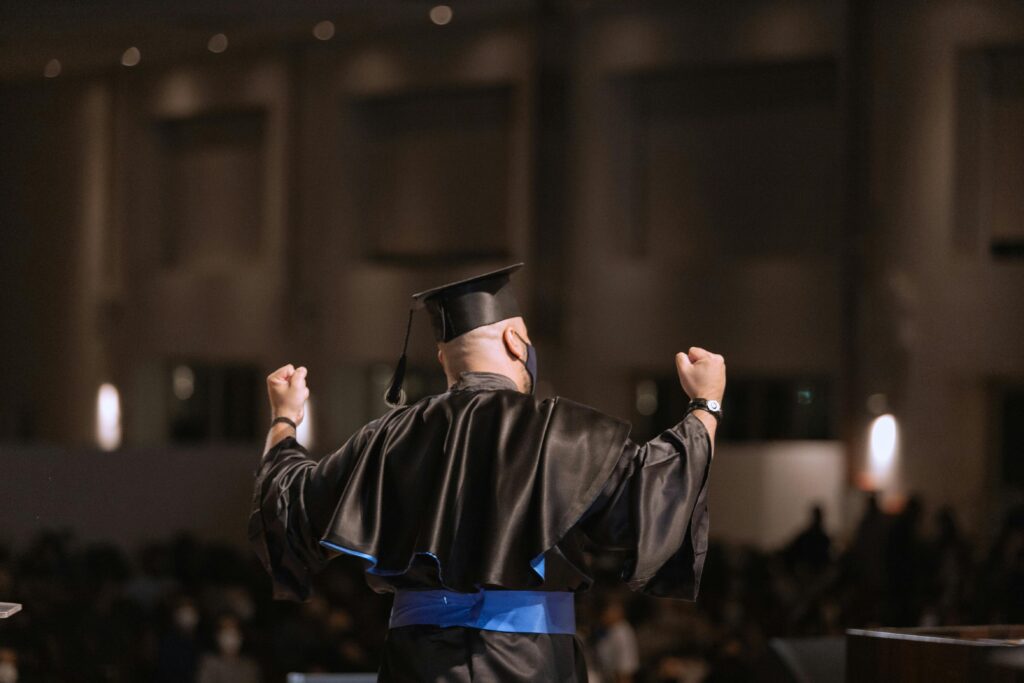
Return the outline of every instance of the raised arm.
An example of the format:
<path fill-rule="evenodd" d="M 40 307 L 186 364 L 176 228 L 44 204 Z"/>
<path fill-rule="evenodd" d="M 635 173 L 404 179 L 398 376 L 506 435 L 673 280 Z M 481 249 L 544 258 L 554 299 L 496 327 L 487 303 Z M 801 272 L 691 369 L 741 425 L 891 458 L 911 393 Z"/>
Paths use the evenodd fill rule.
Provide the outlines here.
<path fill-rule="evenodd" d="M 372 424 L 361 429 L 338 450 L 317 462 L 297 440 L 292 425 L 283 422 L 271 425 L 264 452 L 256 471 L 253 502 L 249 522 L 249 538 L 256 553 L 272 578 L 275 597 L 302 600 L 309 596 L 312 577 L 331 557 L 319 543 L 331 514 L 340 489 L 348 478 L 352 465 L 373 429 Z M 298 425 L 304 419 L 304 404 L 309 395 L 305 368 L 286 365 L 266 378 L 273 418 L 286 418 Z"/>
<path fill-rule="evenodd" d="M 276 370 L 267 377 L 267 386 L 273 423 L 268 433 L 264 454 L 284 438 L 296 436 L 294 429 L 288 422 L 277 422 L 278 417 L 288 420 L 296 426 L 302 423 L 304 418 L 305 404 L 310 394 L 306 380 L 308 370 L 304 367 L 295 368 L 291 363 Z"/>
<path fill-rule="evenodd" d="M 676 368 L 681 385 L 684 391 L 691 400 L 698 399 L 712 400 L 722 403 L 726 384 L 726 373 L 724 357 L 699 347 L 691 347 L 687 353 L 679 352 L 675 357 Z M 716 434 L 718 420 L 708 411 L 701 409 L 692 411 L 705 427 L 712 444 Z"/>
<path fill-rule="evenodd" d="M 601 494 L 579 525 L 595 546 L 624 552 L 627 556 L 622 575 L 632 589 L 655 595 L 693 600 L 697 597 L 707 543 L 708 523 L 708 481 L 717 419 L 707 411 L 698 409 L 690 412 L 676 425 L 644 444 L 627 443 L 614 471 Z M 693 347 L 687 354 L 677 354 L 676 365 L 682 387 L 689 397 L 721 401 L 725 385 L 725 366 L 723 357 Z"/>

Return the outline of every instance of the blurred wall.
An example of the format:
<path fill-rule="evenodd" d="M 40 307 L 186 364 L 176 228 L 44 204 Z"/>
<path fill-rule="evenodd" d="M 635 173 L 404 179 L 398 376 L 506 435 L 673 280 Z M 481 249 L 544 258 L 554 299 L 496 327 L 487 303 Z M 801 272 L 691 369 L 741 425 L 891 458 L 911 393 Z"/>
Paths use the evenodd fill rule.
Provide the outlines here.
<path fill-rule="evenodd" d="M 792 0 L 749 0 L 735 3 L 601 3 L 463 24 L 406 26 L 328 42 L 287 40 L 250 49 L 0 85 L 0 218 L 8 244 L 0 251 L 5 331 L 0 348 L 5 374 L 23 390 L 0 393 L 0 455 L 30 440 L 71 448 L 93 443 L 96 387 L 112 380 L 123 393 L 126 446 L 160 446 L 168 441 L 169 368 L 178 362 L 249 363 L 267 371 L 287 361 L 309 364 L 321 449 L 331 449 L 380 408 L 378 397 L 399 347 L 410 292 L 521 259 L 529 265 L 516 280 L 541 356 L 542 392 L 563 394 L 633 419 L 637 379 L 672 373 L 672 353 L 695 343 L 726 354 L 732 378 L 824 376 L 835 387 L 829 409 L 846 452 L 847 484 L 863 484 L 869 394 L 884 393 L 902 428 L 900 465 L 887 490 L 923 493 L 930 503 L 954 502 L 972 527 L 981 528 L 1011 492 L 1000 482 L 994 419 L 999 386 L 1024 382 L 1024 265 L 991 247 L 1021 239 L 1020 206 L 1003 170 L 1021 168 L 1020 85 L 1012 76 L 1024 41 L 1024 8 L 1007 0 L 843 4 Z M 425 319 L 414 326 L 413 362 L 426 369 L 434 363 Z"/>
<path fill-rule="evenodd" d="M 872 84 L 870 100 L 863 103 L 869 129 L 868 263 L 862 297 L 860 353 L 864 356 L 860 381 L 866 395 L 878 391 L 888 394 L 902 425 L 902 455 L 895 485 L 906 491 L 921 490 L 929 500 L 951 502 L 978 527 L 997 515 L 1001 504 L 1017 495 L 1001 478 L 1004 466 L 1000 440 L 1000 388 L 1024 381 L 1024 261 L 1005 256 L 998 245 L 1007 242 L 1022 244 L 1024 213 L 1020 206 L 1024 104 L 1022 47 L 1024 43 L 1024 7 L 1014 2 L 944 2 L 877 3 L 870 18 L 871 34 L 868 66 Z M 1004 188 L 1007 182 L 1017 185 L 1011 196 Z"/>
<path fill-rule="evenodd" d="M 40 529 L 72 530 L 82 542 L 105 541 L 135 547 L 185 531 L 203 539 L 242 545 L 248 541 L 246 531 L 252 492 L 250 479 L 258 459 L 252 448 L 209 446 L 192 449 L 170 448 L 132 448 L 113 453 L 87 451 L 71 454 L 60 448 L 24 447 L 5 453 L 4 481 L 14 483 L 6 487 L 4 505 L 13 514 L 5 516 L 0 541 L 26 545 Z M 826 529 L 832 533 L 842 533 L 846 480 L 844 455 L 839 443 L 807 441 L 741 445 L 723 444 L 716 455 L 710 502 L 715 538 L 771 551 L 792 539 L 807 523 L 810 506 L 819 505 L 824 509 Z"/>
<path fill-rule="evenodd" d="M 247 544 L 247 527 L 252 497 L 251 478 L 257 458 L 250 449 L 220 446 L 186 450 L 169 448 L 129 449 L 114 453 L 88 451 L 69 454 L 61 448 L 25 447 L 5 455 L 4 522 L 0 540 L 24 546 L 41 530 L 69 530 L 82 542 L 112 542 L 135 549 L 153 540 L 165 540 L 182 531 L 204 540 L 239 545 Z"/>
<path fill-rule="evenodd" d="M 773 444 L 725 444 L 720 446 L 714 460 L 714 472 L 709 504 L 716 539 L 769 551 L 782 548 L 809 525 L 811 508 L 821 506 L 826 533 L 842 536 L 846 504 L 847 479 L 844 453 L 840 444 L 832 442 L 799 441 L 781 441 Z"/>

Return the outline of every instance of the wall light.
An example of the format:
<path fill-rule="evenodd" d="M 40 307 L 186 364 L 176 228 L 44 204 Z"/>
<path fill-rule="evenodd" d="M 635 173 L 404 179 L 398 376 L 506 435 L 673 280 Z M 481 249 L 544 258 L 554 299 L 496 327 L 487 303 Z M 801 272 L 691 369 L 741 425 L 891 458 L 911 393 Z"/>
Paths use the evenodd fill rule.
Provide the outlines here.
<path fill-rule="evenodd" d="M 96 440 L 99 447 L 106 451 L 116 450 L 121 444 L 122 437 L 121 416 L 121 407 L 119 393 L 116 387 L 109 383 L 104 383 L 99 387 L 96 404 Z"/>
<path fill-rule="evenodd" d="M 869 445 L 869 469 L 876 486 L 881 487 L 891 482 L 896 462 L 899 438 L 897 421 L 892 414 L 886 414 L 878 417 L 871 423 Z"/>
<path fill-rule="evenodd" d="M 47 78 L 55 78 L 60 75 L 62 68 L 61 62 L 55 58 L 49 61 L 45 66 L 44 71 L 44 76 Z"/>
<path fill-rule="evenodd" d="M 172 373 L 172 389 L 176 398 L 182 401 L 188 400 L 194 394 L 195 388 L 195 375 L 193 371 L 189 366 L 183 365 L 176 366 Z"/>
<path fill-rule="evenodd" d="M 635 393 L 635 408 L 638 413 L 645 416 L 653 415 L 657 411 L 658 405 L 658 399 L 657 384 L 652 380 L 641 380 L 636 384 Z"/>

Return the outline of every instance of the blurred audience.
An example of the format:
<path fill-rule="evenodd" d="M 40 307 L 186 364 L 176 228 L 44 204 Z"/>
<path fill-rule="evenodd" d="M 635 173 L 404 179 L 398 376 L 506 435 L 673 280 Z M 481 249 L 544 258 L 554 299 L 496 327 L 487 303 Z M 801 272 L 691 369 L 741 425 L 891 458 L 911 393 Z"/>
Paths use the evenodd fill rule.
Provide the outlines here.
<path fill-rule="evenodd" d="M 177 683 L 279 683 L 290 672 L 349 672 L 374 670 L 386 625 L 390 599 L 366 590 L 358 561 L 334 561 L 318 579 L 316 597 L 304 604 L 271 601 L 267 576 L 246 550 L 200 542 L 186 535 L 147 545 L 133 558 L 110 544 L 80 545 L 69 533 L 51 530 L 17 552 L 0 545 L 0 598 L 24 603 L 24 611 L 0 623 L 0 683 L 173 681 Z M 1007 515 L 987 552 L 979 556 L 960 530 L 952 509 L 942 508 L 929 519 L 923 502 L 912 497 L 898 514 L 885 514 L 869 496 L 862 519 L 845 545 L 828 536 L 822 509 L 811 509 L 808 525 L 775 553 L 718 544 L 710 547 L 699 603 L 656 600 L 624 592 L 610 569 L 598 571 L 596 587 L 579 598 L 579 623 L 595 682 L 715 683 L 753 680 L 770 638 L 840 634 L 848 627 L 1024 622 L 1024 506 Z"/>
<path fill-rule="evenodd" d="M 831 558 L 831 540 L 824 528 L 824 515 L 823 508 L 819 505 L 814 505 L 811 510 L 811 516 L 808 526 L 798 534 L 790 544 L 783 550 L 783 556 L 787 563 L 788 569 L 799 577 L 809 579 L 819 577 L 829 565 Z"/>
<path fill-rule="evenodd" d="M 622 598 L 617 595 L 610 595 L 598 609 L 599 616 L 593 646 L 595 661 L 592 667 L 591 680 L 606 683 L 632 683 L 639 669 L 639 654 L 635 630 L 626 617 L 625 608 Z"/>
<path fill-rule="evenodd" d="M 19 679 L 17 652 L 11 648 L 0 648 L 0 683 L 17 683 Z"/>
<path fill-rule="evenodd" d="M 224 615 L 218 621 L 216 637 L 216 652 L 204 654 L 199 666 L 198 683 L 259 683 L 260 678 L 259 667 L 254 659 L 241 654 L 243 638 L 238 618 L 232 615 Z"/>
<path fill-rule="evenodd" d="M 174 602 L 171 625 L 164 632 L 159 642 L 156 666 L 157 680 L 161 683 L 170 683 L 177 681 L 184 683 L 195 682 L 199 650 L 196 631 L 200 620 L 199 611 L 190 597 L 179 597 Z"/>

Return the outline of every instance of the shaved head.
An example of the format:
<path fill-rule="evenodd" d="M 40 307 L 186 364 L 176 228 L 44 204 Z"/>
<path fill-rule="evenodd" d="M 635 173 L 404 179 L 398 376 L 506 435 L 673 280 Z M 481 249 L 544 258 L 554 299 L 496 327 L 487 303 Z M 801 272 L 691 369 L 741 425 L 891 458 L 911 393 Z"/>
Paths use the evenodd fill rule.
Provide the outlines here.
<path fill-rule="evenodd" d="M 490 372 L 505 375 L 514 381 L 520 390 L 527 393 L 532 390 L 531 379 L 524 366 L 527 356 L 527 345 L 530 341 L 524 321 L 520 316 L 476 328 L 449 341 L 438 343 L 438 358 L 445 372 L 449 386 L 455 384 L 462 372 Z"/>

